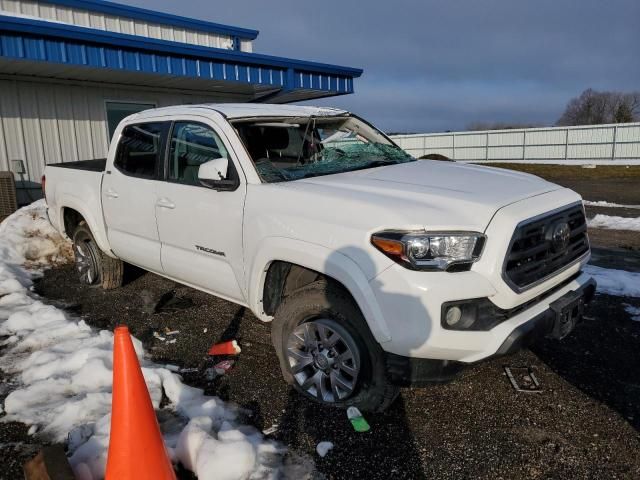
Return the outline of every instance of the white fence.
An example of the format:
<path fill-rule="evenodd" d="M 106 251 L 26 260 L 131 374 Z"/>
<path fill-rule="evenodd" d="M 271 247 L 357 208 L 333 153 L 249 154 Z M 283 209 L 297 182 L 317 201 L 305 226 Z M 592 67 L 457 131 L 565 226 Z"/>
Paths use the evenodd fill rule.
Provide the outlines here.
<path fill-rule="evenodd" d="M 394 135 L 390 137 L 401 147 L 416 158 L 429 154 L 439 154 L 454 160 L 466 162 L 495 162 L 516 161 L 550 163 L 640 163 L 640 123 L 567 127 L 533 128 L 522 129 L 456 132 L 426 134 Z"/>

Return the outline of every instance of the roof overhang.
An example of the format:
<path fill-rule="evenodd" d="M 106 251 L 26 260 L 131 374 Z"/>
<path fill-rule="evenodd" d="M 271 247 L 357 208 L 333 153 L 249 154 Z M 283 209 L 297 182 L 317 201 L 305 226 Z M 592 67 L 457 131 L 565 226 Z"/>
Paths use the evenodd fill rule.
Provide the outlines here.
<path fill-rule="evenodd" d="M 237 93 L 242 95 L 244 101 L 268 101 L 272 103 L 281 103 L 353 93 L 353 80 L 363 73 L 359 69 L 258 54 L 191 45 L 25 18 L 0 15 L 0 73 L 31 75 L 40 77 L 76 80 L 87 80 L 208 91 L 212 93 Z"/>

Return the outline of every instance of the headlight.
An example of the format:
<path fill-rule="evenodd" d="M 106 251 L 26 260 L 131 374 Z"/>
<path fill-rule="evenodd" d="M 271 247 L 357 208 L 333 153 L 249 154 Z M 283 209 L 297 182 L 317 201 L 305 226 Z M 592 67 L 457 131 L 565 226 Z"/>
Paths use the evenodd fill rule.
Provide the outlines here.
<path fill-rule="evenodd" d="M 433 270 L 462 271 L 469 270 L 472 264 L 480 257 L 486 237 L 481 233 L 469 232 L 418 232 L 396 231 L 383 231 L 372 235 L 371 242 L 376 248 L 395 261 L 412 270 Z"/>

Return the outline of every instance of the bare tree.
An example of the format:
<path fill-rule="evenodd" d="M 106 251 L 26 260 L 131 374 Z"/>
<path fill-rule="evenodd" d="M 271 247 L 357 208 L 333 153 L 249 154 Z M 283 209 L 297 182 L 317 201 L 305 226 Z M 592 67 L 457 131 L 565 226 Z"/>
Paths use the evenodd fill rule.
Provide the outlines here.
<path fill-rule="evenodd" d="M 609 123 L 622 123 L 631 122 L 640 118 L 640 92 L 626 93 L 604 91 L 600 92 L 592 89 L 587 89 L 578 97 L 571 99 L 567 105 L 563 114 L 558 121 L 557 125 L 567 126 L 576 125 L 585 125 Z"/>

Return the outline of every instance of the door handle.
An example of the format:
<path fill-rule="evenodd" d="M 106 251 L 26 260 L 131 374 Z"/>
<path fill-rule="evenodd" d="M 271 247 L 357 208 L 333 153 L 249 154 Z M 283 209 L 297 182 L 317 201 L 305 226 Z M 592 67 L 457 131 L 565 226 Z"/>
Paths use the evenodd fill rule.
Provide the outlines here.
<path fill-rule="evenodd" d="M 105 195 L 106 197 L 110 198 L 114 198 L 114 199 L 119 197 L 118 193 L 113 190 L 110 188 L 106 190 Z"/>
<path fill-rule="evenodd" d="M 156 206 L 162 208 L 173 209 L 175 208 L 175 204 L 168 199 L 163 197 L 163 198 L 158 199 Z"/>

